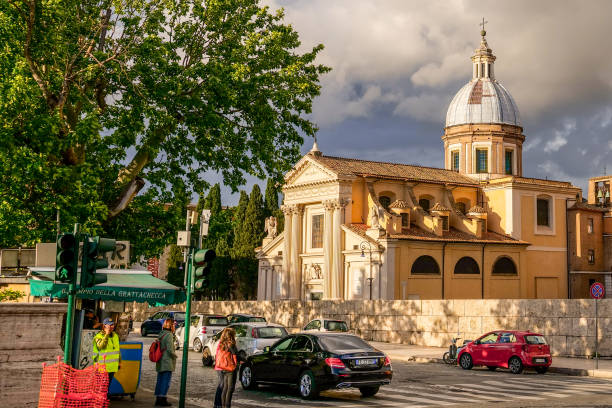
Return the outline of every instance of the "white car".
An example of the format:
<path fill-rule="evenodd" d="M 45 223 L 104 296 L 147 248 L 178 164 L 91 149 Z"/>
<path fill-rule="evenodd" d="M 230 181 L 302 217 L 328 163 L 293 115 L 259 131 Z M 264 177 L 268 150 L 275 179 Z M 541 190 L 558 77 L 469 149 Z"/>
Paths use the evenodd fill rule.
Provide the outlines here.
<path fill-rule="evenodd" d="M 222 315 L 206 314 L 193 314 L 191 317 L 191 324 L 189 336 L 189 343 L 195 352 L 201 352 L 204 345 L 208 339 L 223 330 L 224 327 L 228 325 L 228 322 L 226 317 Z M 184 327 L 180 327 L 176 329 L 176 337 L 180 347 L 183 345 L 184 337 Z"/>
<path fill-rule="evenodd" d="M 236 331 L 236 344 L 239 354 L 244 358 L 257 353 L 261 353 L 266 346 L 270 346 L 280 339 L 288 335 L 288 333 L 284 326 L 272 323 L 258 322 L 246 322 L 233 324 L 226 326 L 232 328 Z M 203 365 L 208 366 L 213 365 L 221 333 L 220 332 L 209 338 L 207 342 L 204 344 L 202 360 Z"/>
<path fill-rule="evenodd" d="M 349 332 L 348 325 L 344 321 L 331 319 L 320 318 L 310 321 L 302 330 L 306 332 L 311 332 L 315 331 L 320 332 Z"/>

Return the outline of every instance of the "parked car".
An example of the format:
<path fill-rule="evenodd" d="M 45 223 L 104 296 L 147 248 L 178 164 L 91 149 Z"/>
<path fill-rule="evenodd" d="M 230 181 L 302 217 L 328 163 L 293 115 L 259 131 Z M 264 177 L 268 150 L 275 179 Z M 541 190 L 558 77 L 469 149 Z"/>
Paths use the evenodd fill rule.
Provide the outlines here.
<path fill-rule="evenodd" d="M 319 318 L 311 321 L 303 328 L 303 331 L 318 331 L 323 332 L 327 331 L 338 332 L 348 332 L 348 327 L 345 321 L 339 320 Z"/>
<path fill-rule="evenodd" d="M 320 392 L 327 389 L 357 387 L 364 397 L 376 395 L 382 385 L 389 384 L 392 378 L 392 369 L 390 360 L 386 355 L 355 335 L 345 333 L 313 332 L 290 335 L 278 341 L 269 348 L 265 348 L 263 353 L 251 355 L 241 367 L 239 377 L 244 389 L 254 389 L 260 384 L 284 384 L 297 387 L 302 398 L 309 399 L 317 397 Z"/>
<path fill-rule="evenodd" d="M 487 366 L 491 371 L 499 367 L 508 368 L 513 374 L 520 374 L 524 368 L 534 368 L 540 374 L 545 373 L 552 362 L 549 345 L 541 334 L 525 331 L 494 331 L 486 334 L 462 348 L 458 355 L 459 365 L 464 369 L 470 369 L 475 365 Z"/>
<path fill-rule="evenodd" d="M 208 338 L 221 331 L 228 323 L 227 319 L 224 315 L 202 314 L 195 314 L 191 316 L 191 324 L 188 344 L 197 352 L 202 352 L 202 349 Z M 183 345 L 184 339 L 184 325 L 176 329 L 176 336 L 180 345 Z"/>
<path fill-rule="evenodd" d="M 172 318 L 175 320 L 175 326 L 180 328 L 180 325 L 184 324 L 185 318 L 185 312 L 179 311 L 159 311 L 154 314 L 143 322 L 140 329 L 142 337 L 146 337 L 150 334 L 157 334 L 161 332 L 163 323 L 165 319 Z"/>
<path fill-rule="evenodd" d="M 266 321 L 265 317 L 246 314 L 228 314 L 227 317 L 229 324 L 239 323 L 246 322 L 260 322 L 265 323 Z"/>
<path fill-rule="evenodd" d="M 233 328 L 236 332 L 236 346 L 239 353 L 245 358 L 251 355 L 262 352 L 265 347 L 270 346 L 280 339 L 288 335 L 287 330 L 281 325 L 269 323 L 255 322 L 244 322 L 227 326 Z M 213 365 L 217 347 L 221 333 L 218 333 L 208 339 L 204 346 L 202 360 L 204 365 Z"/>

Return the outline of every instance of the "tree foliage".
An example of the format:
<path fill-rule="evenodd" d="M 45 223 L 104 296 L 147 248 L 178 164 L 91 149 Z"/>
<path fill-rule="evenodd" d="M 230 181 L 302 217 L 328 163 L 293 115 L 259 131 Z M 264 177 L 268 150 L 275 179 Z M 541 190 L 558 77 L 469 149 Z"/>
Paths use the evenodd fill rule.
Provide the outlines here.
<path fill-rule="evenodd" d="M 303 53 L 296 51 L 300 44 L 298 33 L 283 21 L 283 12 L 260 6 L 258 0 L 64 0 L 60 1 L 10 0 L 0 3 L 0 181 L 0 246 L 23 245 L 52 240 L 58 208 L 63 226 L 79 221 L 87 232 L 107 231 L 120 225 L 134 225 L 128 221 L 139 214 L 153 215 L 149 204 L 182 201 L 175 195 L 206 190 L 205 171 L 212 170 L 222 173 L 225 184 L 235 188 L 245 182 L 245 174 L 276 176 L 288 170 L 298 157 L 303 135 L 313 135 L 316 127 L 303 116 L 311 111 L 312 100 L 319 92 L 319 76 L 329 69 L 313 62 L 322 45 Z M 141 207 L 126 215 L 129 205 Z"/>
<path fill-rule="evenodd" d="M 0 302 L 11 301 L 16 301 L 25 296 L 25 292 L 19 290 L 15 290 L 10 288 L 2 288 L 4 289 L 0 289 Z"/>

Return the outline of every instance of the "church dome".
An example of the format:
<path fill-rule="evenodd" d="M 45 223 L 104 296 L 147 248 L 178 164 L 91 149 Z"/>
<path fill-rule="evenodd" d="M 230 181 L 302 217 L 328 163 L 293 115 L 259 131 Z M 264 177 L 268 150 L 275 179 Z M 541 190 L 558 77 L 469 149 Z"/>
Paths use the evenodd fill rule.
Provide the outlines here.
<path fill-rule="evenodd" d="M 494 79 L 486 78 L 474 78 L 459 90 L 452 100 L 448 109 L 446 119 L 446 127 L 465 124 L 507 124 L 521 126 L 520 118 L 518 108 L 514 100 L 510 94 L 499 82 Z"/>
<path fill-rule="evenodd" d="M 483 19 L 480 45 L 471 57 L 473 69 L 473 77 L 454 97 L 448 109 L 446 119 L 446 127 L 468 124 L 505 124 L 521 126 L 518 109 L 510 93 L 494 78 L 494 63 L 496 59 L 487 42 Z"/>

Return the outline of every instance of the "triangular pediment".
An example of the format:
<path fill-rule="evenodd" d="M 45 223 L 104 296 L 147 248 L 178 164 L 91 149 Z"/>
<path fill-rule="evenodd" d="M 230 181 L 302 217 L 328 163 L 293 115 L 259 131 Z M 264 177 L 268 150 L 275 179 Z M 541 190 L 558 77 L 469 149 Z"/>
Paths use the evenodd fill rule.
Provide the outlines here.
<path fill-rule="evenodd" d="M 338 179 L 338 175 L 329 169 L 306 156 L 297 163 L 294 169 L 286 174 L 285 179 L 285 186 L 310 184 L 331 181 Z"/>

